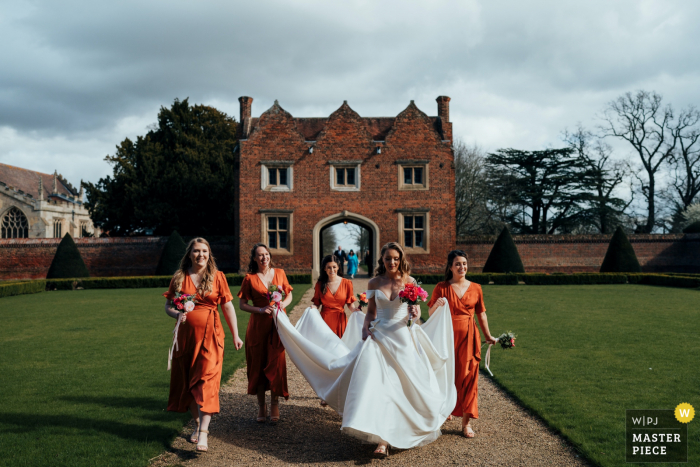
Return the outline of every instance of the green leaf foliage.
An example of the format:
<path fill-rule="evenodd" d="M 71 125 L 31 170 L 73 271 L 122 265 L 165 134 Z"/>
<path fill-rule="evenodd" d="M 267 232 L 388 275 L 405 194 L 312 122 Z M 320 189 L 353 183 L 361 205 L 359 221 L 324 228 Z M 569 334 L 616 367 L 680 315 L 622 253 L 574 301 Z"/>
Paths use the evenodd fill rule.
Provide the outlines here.
<path fill-rule="evenodd" d="M 67 233 L 59 244 L 47 274 L 47 279 L 62 278 L 81 278 L 90 276 L 89 272 L 71 235 Z"/>
<path fill-rule="evenodd" d="M 696 233 L 700 233 L 700 221 L 697 221 L 690 224 L 686 227 L 683 229 L 683 233 L 689 234 Z"/>
<path fill-rule="evenodd" d="M 519 253 L 508 228 L 504 227 L 497 239 L 491 251 L 482 271 L 484 273 L 524 273 L 525 271 Z"/>
<path fill-rule="evenodd" d="M 96 184 L 86 183 L 87 206 L 95 225 L 115 236 L 152 231 L 157 235 L 167 235 L 174 230 L 188 236 L 225 235 L 234 231 L 234 215 L 235 175 L 234 152 L 237 143 L 236 120 L 212 107 L 201 105 L 190 106 L 187 99 L 180 101 L 176 99 L 170 109 L 161 107 L 155 128 L 133 141 L 127 138 L 118 146 L 115 154 L 105 158 L 113 167 L 113 175 L 100 179 Z"/>
<path fill-rule="evenodd" d="M 177 231 L 173 231 L 167 241 L 162 252 L 156 271 L 155 275 L 170 275 L 172 276 L 179 267 L 182 259 L 186 252 L 187 247 L 184 241 Z"/>
<path fill-rule="evenodd" d="M 622 228 L 618 227 L 612 237 L 610 243 L 600 270 L 601 273 L 628 272 L 634 273 L 642 271 L 633 248 Z"/>

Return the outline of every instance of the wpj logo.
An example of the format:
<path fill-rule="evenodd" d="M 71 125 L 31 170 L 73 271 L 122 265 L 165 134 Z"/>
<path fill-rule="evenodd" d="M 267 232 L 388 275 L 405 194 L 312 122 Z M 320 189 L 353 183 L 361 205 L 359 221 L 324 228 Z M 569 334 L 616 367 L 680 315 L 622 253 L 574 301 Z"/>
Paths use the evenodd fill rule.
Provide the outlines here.
<path fill-rule="evenodd" d="M 673 410 L 626 410 L 626 462 L 658 463 L 665 462 L 687 462 L 687 424 L 677 420 Z"/>

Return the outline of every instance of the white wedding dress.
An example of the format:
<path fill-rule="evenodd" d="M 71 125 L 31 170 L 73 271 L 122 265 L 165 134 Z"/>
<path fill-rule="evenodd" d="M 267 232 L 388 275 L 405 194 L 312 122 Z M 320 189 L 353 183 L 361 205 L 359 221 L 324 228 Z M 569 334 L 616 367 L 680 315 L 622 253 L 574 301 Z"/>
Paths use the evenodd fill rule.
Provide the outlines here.
<path fill-rule="evenodd" d="M 369 290 L 367 298 L 375 297 L 378 318 L 369 327 L 374 337 L 362 342 L 361 335 L 365 314 L 360 312 L 352 313 L 342 339 L 337 337 L 324 322 L 317 309 L 307 308 L 295 328 L 284 313 L 279 313 L 276 320 L 279 336 L 290 358 L 308 381 L 318 396 L 343 417 L 341 431 L 370 443 L 386 442 L 393 447 L 405 449 L 428 444 L 441 436 L 440 428 L 455 407 L 457 394 L 454 382 L 454 351 L 452 322 L 448 305 L 439 308 L 427 322 L 420 326 L 407 327 L 408 313 L 406 304 L 397 297 L 391 302 L 382 291 Z"/>

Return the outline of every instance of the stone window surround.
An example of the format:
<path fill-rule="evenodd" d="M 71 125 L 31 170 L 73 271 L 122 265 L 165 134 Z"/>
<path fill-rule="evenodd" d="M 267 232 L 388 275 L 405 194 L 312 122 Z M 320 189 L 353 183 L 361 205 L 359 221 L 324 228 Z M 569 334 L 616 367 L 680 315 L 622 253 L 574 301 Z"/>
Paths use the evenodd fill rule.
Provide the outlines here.
<path fill-rule="evenodd" d="M 275 192 L 286 192 L 293 191 L 293 167 L 294 161 L 282 160 L 265 160 L 260 161 L 261 167 L 261 190 Z M 288 184 L 283 186 L 275 185 L 269 185 L 269 175 L 268 168 L 287 168 L 287 180 Z"/>
<path fill-rule="evenodd" d="M 404 209 L 397 209 L 398 217 L 398 222 L 399 242 L 407 254 L 430 254 L 430 208 L 406 208 Z M 418 216 L 420 215 L 424 216 L 424 248 L 405 247 L 404 243 L 404 216 Z"/>
<path fill-rule="evenodd" d="M 294 210 L 274 209 L 260 209 L 259 212 L 261 215 L 261 242 L 269 247 L 268 242 L 268 217 L 287 217 L 288 219 L 287 229 L 288 235 L 288 249 L 282 249 L 278 248 L 274 249 L 270 248 L 271 255 L 293 255 L 294 235 L 294 229 L 293 214 Z"/>
<path fill-rule="evenodd" d="M 396 163 L 398 167 L 398 187 L 400 191 L 429 190 L 429 160 L 405 159 L 407 160 L 397 160 Z M 408 184 L 404 184 L 404 178 L 403 169 L 411 167 L 423 167 L 423 183 L 419 185 Z"/>
<path fill-rule="evenodd" d="M 361 168 L 362 160 L 335 160 L 333 161 L 328 161 L 330 168 L 330 187 L 332 191 L 360 191 L 361 185 Z M 355 186 L 336 186 L 336 168 L 355 168 Z"/>

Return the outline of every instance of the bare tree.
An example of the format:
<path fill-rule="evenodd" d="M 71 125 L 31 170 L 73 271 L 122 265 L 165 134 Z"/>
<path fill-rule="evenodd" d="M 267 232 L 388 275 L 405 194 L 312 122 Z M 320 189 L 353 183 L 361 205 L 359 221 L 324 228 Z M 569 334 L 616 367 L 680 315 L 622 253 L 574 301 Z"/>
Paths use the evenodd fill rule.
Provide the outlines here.
<path fill-rule="evenodd" d="M 677 194 L 676 209 L 678 214 L 690 206 L 700 192 L 700 130 L 698 126 L 700 119 L 700 112 L 692 106 L 679 114 L 676 125 L 672 129 L 673 134 L 677 141 L 677 149 L 670 160 L 671 169 L 673 179 L 671 183 L 676 196 Z"/>
<path fill-rule="evenodd" d="M 347 227 L 348 236 L 353 240 L 355 244 L 359 246 L 358 251 L 355 253 L 358 255 L 358 259 L 362 259 L 365 251 L 369 249 L 370 245 L 370 232 L 365 228 L 355 224 L 348 224 Z"/>
<path fill-rule="evenodd" d="M 646 223 L 637 227 L 642 233 L 651 233 L 658 222 L 656 218 L 657 212 L 656 200 L 657 186 L 657 174 L 664 163 L 672 157 L 677 143 L 678 138 L 674 132 L 674 113 L 671 106 L 662 106 L 662 96 L 654 92 L 640 90 L 633 94 L 629 92 L 608 103 L 602 118 L 604 122 L 601 127 L 606 136 L 614 136 L 630 143 L 644 168 L 644 177 L 640 180 L 642 193 L 647 202 Z"/>
<path fill-rule="evenodd" d="M 333 253 L 337 245 L 337 240 L 336 235 L 334 230 L 332 226 L 324 229 L 321 234 L 322 248 L 323 255 L 324 257 Z"/>

